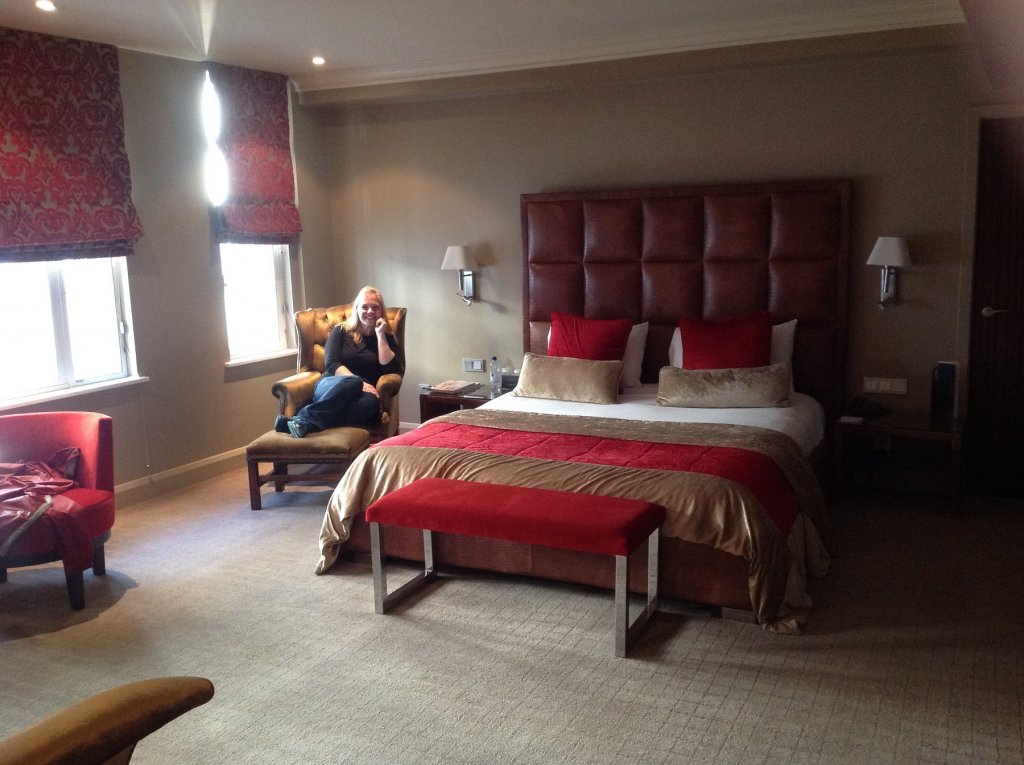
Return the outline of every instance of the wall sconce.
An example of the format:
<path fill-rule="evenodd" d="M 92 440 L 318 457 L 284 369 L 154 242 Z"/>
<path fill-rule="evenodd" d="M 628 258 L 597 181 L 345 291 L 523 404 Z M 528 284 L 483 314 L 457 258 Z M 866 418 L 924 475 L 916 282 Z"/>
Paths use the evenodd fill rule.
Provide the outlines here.
<path fill-rule="evenodd" d="M 475 284 L 474 271 L 477 267 L 476 261 L 469 252 L 469 248 L 465 246 L 448 246 L 440 270 L 457 270 L 459 274 L 459 289 L 458 293 L 467 306 L 471 304 L 475 295 Z"/>
<path fill-rule="evenodd" d="M 911 265 L 908 248 L 904 237 L 878 237 L 866 265 L 881 267 L 881 287 L 879 303 L 880 308 L 884 309 L 897 303 L 897 270 Z"/>

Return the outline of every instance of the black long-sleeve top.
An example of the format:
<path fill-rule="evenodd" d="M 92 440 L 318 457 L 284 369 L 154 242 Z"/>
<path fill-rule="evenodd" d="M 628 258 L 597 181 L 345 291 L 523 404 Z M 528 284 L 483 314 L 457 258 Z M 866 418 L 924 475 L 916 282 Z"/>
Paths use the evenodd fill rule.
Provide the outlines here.
<path fill-rule="evenodd" d="M 388 344 L 396 355 L 387 365 L 380 365 L 378 355 L 378 339 L 375 332 L 363 337 L 357 344 L 342 325 L 336 325 L 331 331 L 325 345 L 325 376 L 334 375 L 339 366 L 344 366 L 352 372 L 371 384 L 375 386 L 380 376 L 389 373 L 404 374 L 403 366 L 397 354 L 397 342 L 392 334 L 385 335 Z"/>

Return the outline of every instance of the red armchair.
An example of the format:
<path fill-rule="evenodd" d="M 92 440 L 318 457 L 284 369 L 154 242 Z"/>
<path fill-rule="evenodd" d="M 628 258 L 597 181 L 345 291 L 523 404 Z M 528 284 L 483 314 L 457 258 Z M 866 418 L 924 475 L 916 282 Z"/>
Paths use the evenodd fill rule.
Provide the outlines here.
<path fill-rule="evenodd" d="M 114 497 L 112 420 L 109 416 L 90 412 L 46 412 L 0 416 L 0 463 L 44 461 L 63 448 L 76 446 L 80 451 L 80 460 L 73 478 L 77 485 L 59 495 L 65 513 L 71 515 L 76 528 L 85 529 L 91 544 L 91 567 L 95 575 L 105 575 L 104 546 L 114 522 Z M 62 560 L 71 608 L 77 610 L 84 608 L 84 569 L 90 566 L 61 555 L 55 530 L 59 524 L 36 522 L 20 535 L 0 559 L 0 583 L 7 582 L 7 569 Z M 0 548 L 12 535 L 19 524 L 0 525 Z"/>

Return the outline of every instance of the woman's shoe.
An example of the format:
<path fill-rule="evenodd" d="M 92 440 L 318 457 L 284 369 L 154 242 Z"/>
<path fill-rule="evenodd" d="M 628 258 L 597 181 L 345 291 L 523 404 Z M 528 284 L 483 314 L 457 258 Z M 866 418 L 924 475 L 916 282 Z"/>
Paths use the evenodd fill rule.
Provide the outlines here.
<path fill-rule="evenodd" d="M 287 421 L 287 428 L 293 438 L 302 438 L 310 431 L 310 426 L 306 423 L 295 418 L 293 418 Z"/>
<path fill-rule="evenodd" d="M 277 415 L 275 419 L 274 428 L 275 432 L 282 433 L 289 433 L 289 418 L 283 415 Z"/>

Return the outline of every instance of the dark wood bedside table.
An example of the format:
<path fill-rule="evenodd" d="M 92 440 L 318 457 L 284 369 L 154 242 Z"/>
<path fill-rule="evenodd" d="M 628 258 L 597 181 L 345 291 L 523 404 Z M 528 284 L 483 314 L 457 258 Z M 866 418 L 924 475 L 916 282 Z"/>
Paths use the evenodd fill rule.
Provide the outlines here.
<path fill-rule="evenodd" d="M 860 480 L 874 489 L 928 493 L 938 486 L 946 496 L 951 511 L 959 509 L 961 496 L 962 460 L 962 428 L 960 422 L 933 423 L 927 416 L 894 415 L 858 423 L 840 420 L 836 423 L 834 472 L 836 496 L 840 498 Z"/>
<path fill-rule="evenodd" d="M 439 416 L 463 409 L 474 409 L 492 398 L 486 386 L 481 387 L 469 393 L 459 394 L 447 394 L 421 390 L 419 398 L 421 423 L 433 418 Z"/>

